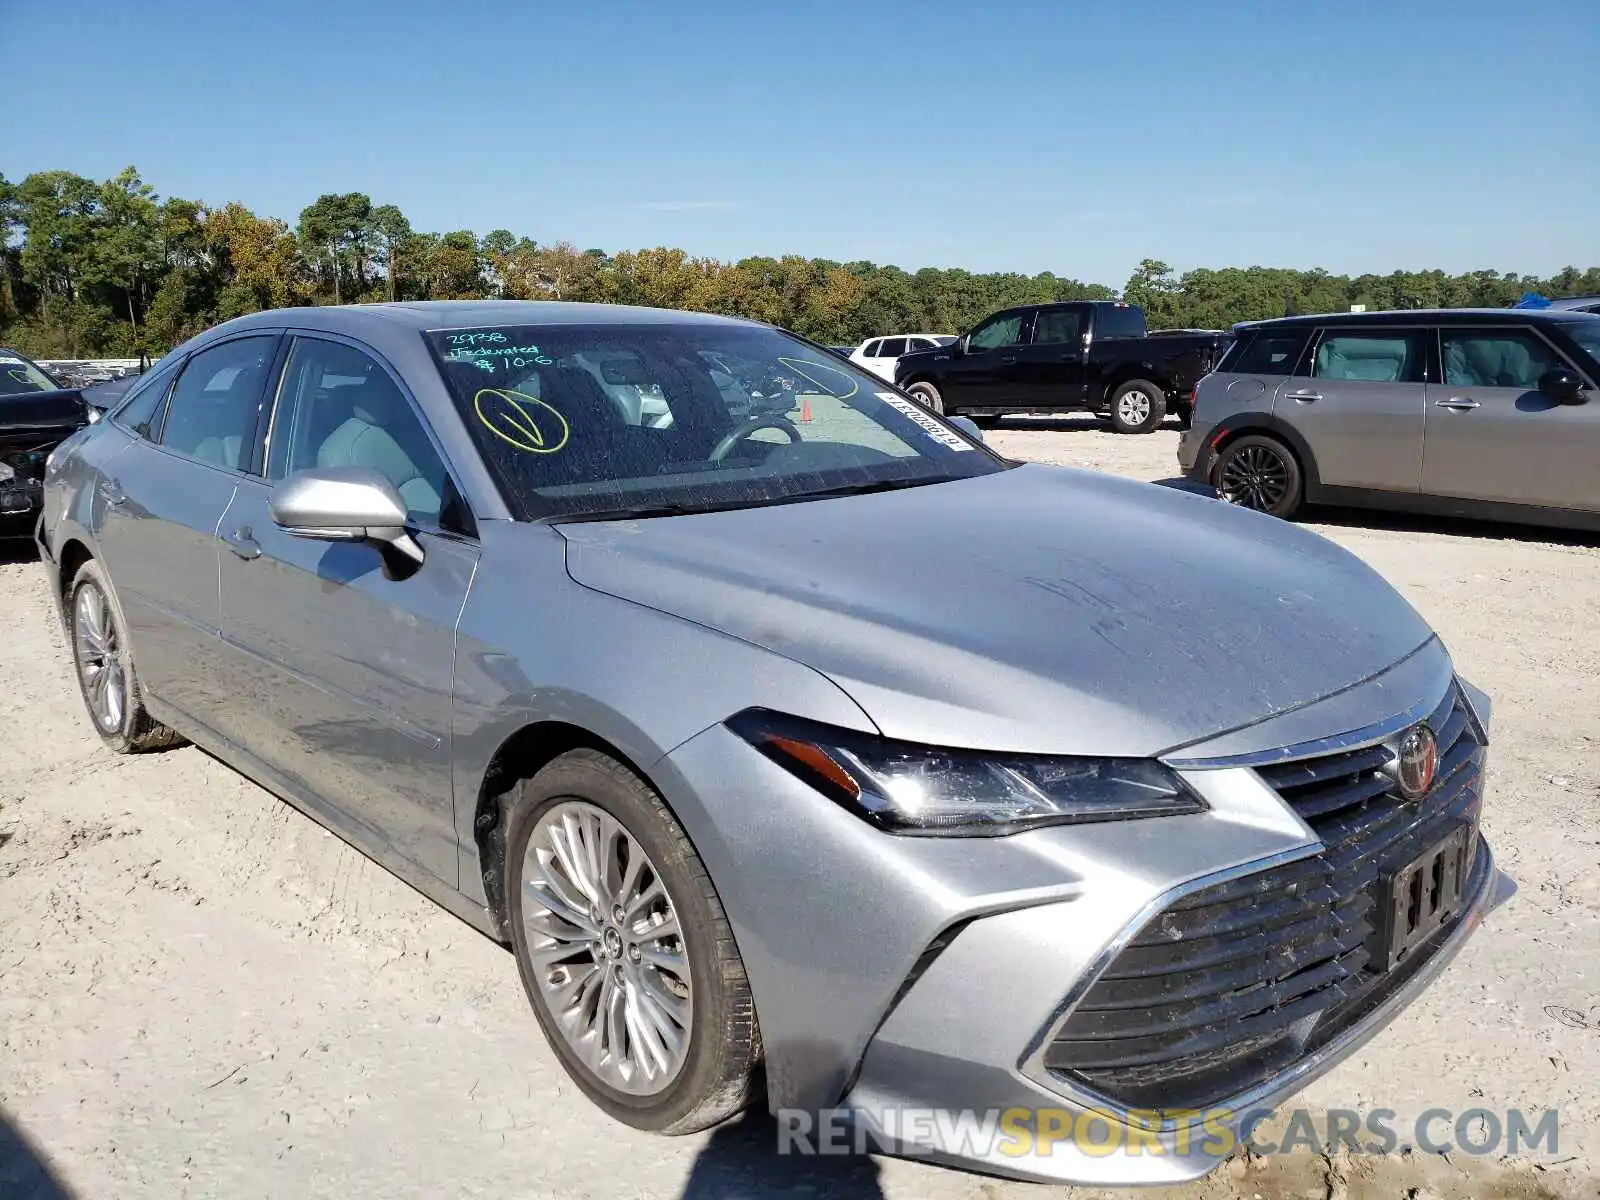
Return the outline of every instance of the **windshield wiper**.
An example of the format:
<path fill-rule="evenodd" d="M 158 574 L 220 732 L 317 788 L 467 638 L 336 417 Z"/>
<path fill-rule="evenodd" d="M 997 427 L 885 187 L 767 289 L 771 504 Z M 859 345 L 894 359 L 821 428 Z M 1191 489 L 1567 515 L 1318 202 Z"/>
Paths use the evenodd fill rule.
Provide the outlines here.
<path fill-rule="evenodd" d="M 842 485 L 799 493 L 778 499 L 773 503 L 791 503 L 824 498 L 875 493 L 921 486 L 950 481 L 947 477 L 881 480 Z"/>
<path fill-rule="evenodd" d="M 541 519 L 542 523 L 554 524 L 654 518 L 659 517 L 687 515 L 709 511 L 707 507 L 672 503 L 583 511 L 567 514 L 556 514 Z"/>

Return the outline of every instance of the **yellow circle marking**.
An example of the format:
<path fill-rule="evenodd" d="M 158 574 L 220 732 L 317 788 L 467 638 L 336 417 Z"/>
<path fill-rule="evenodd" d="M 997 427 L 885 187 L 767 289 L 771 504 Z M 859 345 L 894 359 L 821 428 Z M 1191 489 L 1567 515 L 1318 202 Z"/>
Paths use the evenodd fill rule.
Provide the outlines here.
<path fill-rule="evenodd" d="M 825 394 L 839 400 L 846 400 L 855 395 L 860 389 L 860 384 L 844 371 L 825 364 L 781 357 L 777 360 L 793 370 L 818 388 Z M 826 374 L 837 375 L 849 385 L 849 391 L 841 394 L 808 372 L 806 368 Z"/>
<path fill-rule="evenodd" d="M 515 391 L 498 389 L 482 389 L 474 397 L 474 407 L 481 423 L 498 437 L 521 450 L 538 454 L 556 453 L 565 446 L 570 436 L 570 427 L 562 414 L 552 406 L 536 397 Z M 536 417 L 533 410 L 543 409 L 550 417 Z"/>

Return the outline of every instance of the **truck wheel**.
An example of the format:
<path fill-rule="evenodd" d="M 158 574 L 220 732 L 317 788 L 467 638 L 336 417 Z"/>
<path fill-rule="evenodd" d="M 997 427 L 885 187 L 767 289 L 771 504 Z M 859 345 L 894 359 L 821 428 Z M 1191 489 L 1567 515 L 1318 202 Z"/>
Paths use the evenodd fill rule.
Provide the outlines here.
<path fill-rule="evenodd" d="M 1124 383 L 1113 392 L 1110 408 L 1110 419 L 1115 431 L 1125 434 L 1141 434 L 1150 432 L 1160 425 L 1166 414 L 1166 399 L 1164 390 L 1147 380 L 1135 379 Z"/>
<path fill-rule="evenodd" d="M 934 413 L 943 414 L 945 410 L 942 398 L 938 390 L 933 384 L 923 381 L 918 381 L 907 386 L 906 392 Z"/>

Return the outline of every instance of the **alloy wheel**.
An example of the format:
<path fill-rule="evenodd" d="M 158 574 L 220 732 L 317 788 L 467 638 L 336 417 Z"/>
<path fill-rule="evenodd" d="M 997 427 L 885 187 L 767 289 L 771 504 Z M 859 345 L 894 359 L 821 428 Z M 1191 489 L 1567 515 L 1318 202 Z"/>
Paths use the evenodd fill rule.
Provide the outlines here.
<path fill-rule="evenodd" d="M 1149 395 L 1138 389 L 1131 389 L 1118 397 L 1118 416 L 1126 425 L 1138 425 L 1149 419 L 1152 408 L 1152 402 Z"/>
<path fill-rule="evenodd" d="M 1262 512 L 1271 512 L 1284 500 L 1290 485 L 1290 467 L 1280 454 L 1265 446 L 1251 445 L 1240 449 L 1228 459 L 1220 474 L 1218 492 L 1228 502 Z"/>
<path fill-rule="evenodd" d="M 84 692 L 95 720 L 102 730 L 110 733 L 121 729 L 126 707 L 126 680 L 117 633 L 104 595 L 97 586 L 90 584 L 79 588 L 75 604 L 74 634 L 78 669 Z"/>
<path fill-rule="evenodd" d="M 636 839 L 608 811 L 574 799 L 555 804 L 540 817 L 527 843 L 522 870 L 523 916 L 528 952 L 542 997 L 568 1045 L 598 1080 L 617 1090 L 634 1096 L 652 1096 L 666 1089 L 681 1071 L 690 1045 L 693 998 L 691 972 L 676 907 L 658 871 Z"/>

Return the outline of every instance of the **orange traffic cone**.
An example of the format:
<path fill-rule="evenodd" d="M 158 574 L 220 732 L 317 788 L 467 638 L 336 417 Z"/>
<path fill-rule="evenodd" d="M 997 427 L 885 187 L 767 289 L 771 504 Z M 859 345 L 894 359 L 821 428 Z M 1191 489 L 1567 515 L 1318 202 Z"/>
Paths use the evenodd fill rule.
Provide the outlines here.
<path fill-rule="evenodd" d="M 809 397 L 803 397 L 800 418 L 801 423 L 810 423 L 812 420 L 812 415 Z"/>

